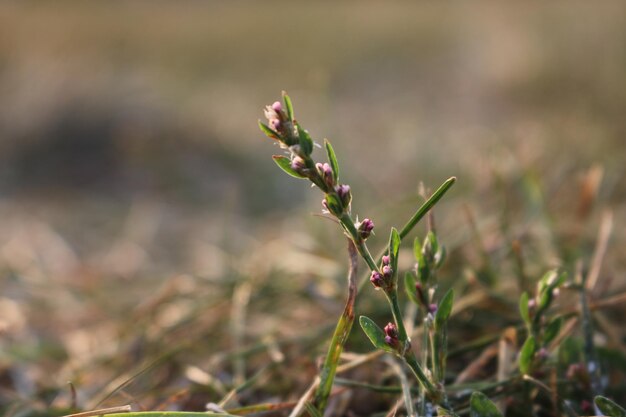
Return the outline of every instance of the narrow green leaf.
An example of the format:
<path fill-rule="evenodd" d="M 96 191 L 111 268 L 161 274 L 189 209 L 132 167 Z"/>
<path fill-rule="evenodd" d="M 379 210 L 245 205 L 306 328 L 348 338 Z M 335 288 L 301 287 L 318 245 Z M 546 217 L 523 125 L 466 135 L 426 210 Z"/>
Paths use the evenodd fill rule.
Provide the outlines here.
<path fill-rule="evenodd" d="M 422 246 L 420 242 L 419 237 L 415 237 L 413 247 L 414 256 L 419 265 L 420 264 L 424 262 L 422 251 Z"/>
<path fill-rule="evenodd" d="M 403 227 L 400 232 L 400 237 L 403 239 L 428 212 L 445 194 L 452 186 L 456 181 L 456 177 L 451 177 L 444 182 L 432 195 L 426 202 L 422 204 L 415 213 Z"/>
<path fill-rule="evenodd" d="M 332 169 L 333 173 L 333 177 L 336 183 L 339 181 L 339 167 L 335 152 L 330 142 L 326 139 L 324 139 L 325 148 L 327 153 L 329 163 Z"/>
<path fill-rule="evenodd" d="M 280 139 L 275 131 L 273 130 L 268 126 L 259 120 L 258 123 L 260 129 L 264 134 L 272 139 L 276 140 L 280 140 Z"/>
<path fill-rule="evenodd" d="M 366 316 L 360 316 L 359 321 L 362 329 L 373 345 L 375 347 L 389 352 L 393 352 L 393 350 L 385 341 L 385 334 L 383 330 L 375 324 L 375 322 Z"/>
<path fill-rule="evenodd" d="M 605 397 L 601 396 L 597 396 L 593 399 L 596 405 L 604 415 L 612 417 L 626 417 L 626 410 L 617 404 L 613 401 Z"/>
<path fill-rule="evenodd" d="M 445 325 L 451 313 L 453 305 L 454 297 L 454 292 L 451 287 L 445 294 L 439 303 L 437 310 L 435 314 L 435 328 L 440 329 Z"/>
<path fill-rule="evenodd" d="M 502 417 L 502 415 L 498 409 L 492 401 L 487 398 L 483 393 L 477 391 L 472 394 L 470 401 L 470 417 Z"/>
<path fill-rule="evenodd" d="M 439 251 L 439 243 L 436 235 L 433 231 L 429 231 L 427 235 L 427 239 L 430 245 L 432 255 Z"/>
<path fill-rule="evenodd" d="M 272 158 L 277 165 L 285 172 L 289 175 L 296 178 L 301 179 L 306 179 L 306 177 L 301 175 L 295 171 L 291 167 L 291 162 L 289 158 L 285 156 L 278 155 L 274 155 Z"/>
<path fill-rule="evenodd" d="M 299 123 L 296 123 L 297 131 L 298 131 L 299 143 L 302 150 L 306 155 L 310 155 L 313 150 L 313 141 L 308 132 L 301 127 Z"/>
<path fill-rule="evenodd" d="M 399 250 L 401 241 L 399 234 L 396 228 L 392 227 L 390 235 L 389 244 L 389 248 L 390 264 L 395 274 L 397 270 Z"/>
<path fill-rule="evenodd" d="M 531 325 L 531 324 L 528 306 L 529 300 L 529 296 L 527 292 L 523 292 L 520 298 L 519 305 L 520 314 L 524 322 L 528 328 L 529 330 Z"/>
<path fill-rule="evenodd" d="M 416 278 L 411 272 L 407 271 L 404 277 L 404 281 L 405 291 L 409 299 L 414 303 L 419 306 L 421 305 L 417 295 L 416 286 Z"/>
<path fill-rule="evenodd" d="M 294 120 L 295 116 L 293 108 L 292 102 L 289 96 L 283 90 L 283 99 L 288 118 L 292 121 Z"/>
<path fill-rule="evenodd" d="M 563 317 L 558 317 L 551 321 L 546 327 L 544 333 L 543 340 L 543 344 L 546 345 L 550 343 L 559 333 L 561 329 L 563 322 Z"/>
<path fill-rule="evenodd" d="M 519 369 L 522 374 L 528 374 L 531 370 L 532 364 L 536 350 L 536 341 L 533 336 L 529 336 L 526 340 L 520 351 L 519 358 Z"/>

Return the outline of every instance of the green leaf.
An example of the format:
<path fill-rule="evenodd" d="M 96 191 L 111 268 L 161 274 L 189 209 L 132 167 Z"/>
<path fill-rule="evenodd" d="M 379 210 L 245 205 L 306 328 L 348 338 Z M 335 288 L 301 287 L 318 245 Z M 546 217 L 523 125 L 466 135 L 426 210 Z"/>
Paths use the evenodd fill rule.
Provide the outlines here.
<path fill-rule="evenodd" d="M 399 250 L 401 241 L 398 231 L 392 227 L 390 235 L 388 252 L 390 257 L 390 264 L 395 274 L 397 270 Z"/>
<path fill-rule="evenodd" d="M 546 327 L 544 332 L 543 341 L 544 346 L 550 343 L 559 333 L 561 329 L 563 322 L 563 317 L 558 317 L 551 321 Z"/>
<path fill-rule="evenodd" d="M 283 90 L 283 99 L 285 107 L 286 112 L 289 119 L 292 121 L 294 120 L 295 116 L 292 103 L 290 97 Z"/>
<path fill-rule="evenodd" d="M 415 238 L 413 247 L 414 255 L 416 259 L 417 263 L 417 277 L 422 284 L 426 284 L 430 275 L 430 271 L 429 266 L 426 261 L 423 255 L 423 249 L 421 244 L 419 238 Z"/>
<path fill-rule="evenodd" d="M 276 132 L 273 130 L 268 126 L 259 120 L 258 123 L 260 130 L 267 136 L 275 140 L 280 140 L 280 139 Z"/>
<path fill-rule="evenodd" d="M 439 251 L 435 254 L 435 266 L 436 268 L 440 268 L 445 261 L 447 257 L 447 250 L 445 246 L 444 245 L 440 245 L 439 247 Z"/>
<path fill-rule="evenodd" d="M 411 272 L 407 271 L 404 277 L 404 281 L 405 291 L 408 297 L 411 301 L 419 306 L 421 305 L 420 300 L 418 299 L 416 287 L 416 278 Z"/>
<path fill-rule="evenodd" d="M 288 157 L 279 155 L 274 155 L 272 158 L 277 165 L 285 172 L 291 176 L 300 179 L 306 179 L 306 177 L 298 173 L 291 168 L 291 161 Z"/>
<path fill-rule="evenodd" d="M 427 239 L 429 243 L 431 251 L 433 255 L 439 250 L 439 244 L 438 239 L 436 235 L 433 231 L 429 231 L 427 235 Z"/>
<path fill-rule="evenodd" d="M 519 358 L 519 369 L 522 374 L 527 374 L 530 372 L 532 364 L 536 350 L 536 341 L 533 336 L 529 336 L 526 340 L 520 351 Z"/>
<path fill-rule="evenodd" d="M 472 394 L 470 401 L 470 417 L 502 417 L 502 415 L 493 402 L 486 397 L 483 393 L 477 391 Z"/>
<path fill-rule="evenodd" d="M 330 142 L 326 139 L 324 139 L 325 148 L 327 153 L 329 163 L 332 169 L 333 174 L 333 178 L 336 184 L 339 180 L 339 167 L 335 152 Z"/>
<path fill-rule="evenodd" d="M 328 207 L 328 209 L 331 213 L 332 214 L 338 217 L 342 215 L 343 210 L 343 206 L 341 201 L 337 195 L 333 193 L 331 194 L 326 194 L 326 195 L 325 199 Z"/>
<path fill-rule="evenodd" d="M 298 132 L 299 142 L 301 149 L 307 156 L 311 154 L 313 150 L 313 141 L 308 132 L 301 127 L 299 123 L 296 123 L 297 130 Z"/>
<path fill-rule="evenodd" d="M 424 261 L 422 251 L 422 247 L 418 236 L 414 240 L 413 248 L 414 256 L 418 264 L 422 264 Z"/>
<path fill-rule="evenodd" d="M 529 300 L 529 296 L 527 292 L 524 292 L 521 296 L 520 298 L 519 305 L 520 314 L 524 322 L 530 331 L 531 323 L 528 306 Z"/>
<path fill-rule="evenodd" d="M 593 399 L 596 405 L 604 415 L 612 417 L 626 417 L 626 410 L 617 404 L 613 401 L 605 397 L 601 396 L 597 396 Z"/>
<path fill-rule="evenodd" d="M 393 350 L 385 341 L 385 334 L 383 330 L 375 324 L 375 322 L 366 316 L 360 316 L 359 321 L 362 329 L 373 345 L 376 348 L 384 350 L 388 352 L 393 352 Z"/>
<path fill-rule="evenodd" d="M 435 328 L 440 329 L 445 325 L 451 313 L 453 305 L 454 297 L 454 292 L 451 287 L 445 294 L 439 303 L 437 310 L 435 314 Z"/>

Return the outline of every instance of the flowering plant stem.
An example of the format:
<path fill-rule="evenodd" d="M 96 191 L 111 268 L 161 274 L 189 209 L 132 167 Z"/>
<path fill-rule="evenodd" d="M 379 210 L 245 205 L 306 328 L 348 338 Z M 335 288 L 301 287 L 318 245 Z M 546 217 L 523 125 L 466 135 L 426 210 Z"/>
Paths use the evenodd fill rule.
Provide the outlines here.
<path fill-rule="evenodd" d="M 368 317 L 362 317 L 367 328 L 366 333 L 377 347 L 395 354 L 404 360 L 423 388 L 428 399 L 435 404 L 447 405 L 441 384 L 433 382 L 422 369 L 411 347 L 411 343 L 404 324 L 397 296 L 397 274 L 399 247 L 402 240 L 441 198 L 457 179 L 453 177 L 442 184 L 430 198 L 420 207 L 399 232 L 392 227 L 389 245 L 378 261 L 374 260 L 366 243 L 375 225 L 368 217 L 359 222 L 354 220 L 351 214 L 351 193 L 349 185 L 339 183 L 339 167 L 335 153 L 330 143 L 326 139 L 324 145 L 328 158 L 328 163 L 316 163 L 311 156 L 315 144 L 307 131 L 302 128 L 295 118 L 291 100 L 283 92 L 283 103 L 276 102 L 266 107 L 265 112 L 269 125 L 259 122 L 261 130 L 287 152 L 288 156 L 276 155 L 272 158 L 283 171 L 296 178 L 307 179 L 320 189 L 325 195 L 322 204 L 324 211 L 337 219 L 348 236 L 351 265 L 349 277 L 349 295 L 345 310 L 338 323 L 319 378 L 320 382 L 311 406 L 322 414 L 332 385 L 340 354 L 354 319 L 353 307 L 357 289 L 353 281 L 356 268 L 355 251 L 364 259 L 371 274 L 370 280 L 376 289 L 383 290 L 389 304 L 394 323 L 388 323 L 383 332 Z M 408 410 L 414 408 L 409 396 L 405 396 Z"/>

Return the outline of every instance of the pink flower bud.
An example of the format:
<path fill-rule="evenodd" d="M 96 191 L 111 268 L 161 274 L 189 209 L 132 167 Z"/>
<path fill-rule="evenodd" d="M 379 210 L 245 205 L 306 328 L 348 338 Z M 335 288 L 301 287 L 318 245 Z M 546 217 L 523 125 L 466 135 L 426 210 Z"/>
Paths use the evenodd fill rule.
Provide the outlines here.
<path fill-rule="evenodd" d="M 376 289 L 380 288 L 384 285 L 384 281 L 383 277 L 381 273 L 377 271 L 372 271 L 370 279 L 370 281 L 374 286 Z"/>
<path fill-rule="evenodd" d="M 274 111 L 278 113 L 282 111 L 282 105 L 278 100 L 271 105 L 271 107 Z"/>
<path fill-rule="evenodd" d="M 357 229 L 360 237 L 364 240 L 368 238 L 371 234 L 374 228 L 374 225 L 373 221 L 368 218 L 366 218 L 357 225 Z"/>
<path fill-rule="evenodd" d="M 382 261 L 383 265 L 389 265 L 390 263 L 390 257 L 389 255 L 385 255 L 382 257 Z"/>
<path fill-rule="evenodd" d="M 399 344 L 398 333 L 396 325 L 393 323 L 389 323 L 385 326 L 384 330 L 385 334 L 385 343 L 395 349 L 399 349 Z"/>
<path fill-rule="evenodd" d="M 277 131 L 280 129 L 281 125 L 281 123 L 279 119 L 273 118 L 269 120 L 269 123 L 272 128 Z"/>
<path fill-rule="evenodd" d="M 382 273 L 385 278 L 390 278 L 393 274 L 393 270 L 389 265 L 385 265 L 382 269 Z"/>
<path fill-rule="evenodd" d="M 304 159 L 298 156 L 296 156 L 292 159 L 291 164 L 291 168 L 295 171 L 299 173 L 302 173 L 306 167 L 306 163 Z"/>

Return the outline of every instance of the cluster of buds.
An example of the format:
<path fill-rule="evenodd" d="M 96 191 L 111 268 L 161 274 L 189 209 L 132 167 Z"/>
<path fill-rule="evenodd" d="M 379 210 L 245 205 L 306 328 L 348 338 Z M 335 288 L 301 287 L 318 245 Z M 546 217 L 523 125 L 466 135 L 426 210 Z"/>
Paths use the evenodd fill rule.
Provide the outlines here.
<path fill-rule="evenodd" d="M 384 255 L 382 258 L 382 266 L 379 271 L 377 270 L 371 272 L 370 281 L 376 289 L 383 288 L 386 290 L 389 290 L 393 284 L 393 275 L 394 271 L 390 264 L 391 259 L 389 255 Z"/>
<path fill-rule="evenodd" d="M 351 200 L 351 193 L 350 186 L 346 184 L 342 184 L 335 187 L 335 191 L 339 198 L 344 208 L 349 211 Z"/>
<path fill-rule="evenodd" d="M 333 190 L 335 183 L 334 175 L 333 171 L 331 167 L 328 163 L 317 163 L 316 166 L 317 171 L 323 182 L 326 186 L 328 190 Z"/>
<path fill-rule="evenodd" d="M 266 106 L 265 115 L 268 120 L 269 124 L 274 130 L 279 131 L 281 128 L 281 124 L 284 119 L 284 115 L 282 109 L 282 105 L 279 101 L 275 101 L 272 105 Z"/>
<path fill-rule="evenodd" d="M 394 323 L 389 322 L 384 328 L 385 338 L 385 343 L 394 349 L 399 351 L 400 344 L 397 327 Z"/>
<path fill-rule="evenodd" d="M 371 235 L 374 228 L 374 224 L 372 220 L 368 218 L 366 218 L 360 222 L 356 224 L 358 234 L 361 239 L 365 240 Z"/>
<path fill-rule="evenodd" d="M 295 121 L 292 121 L 287 113 L 283 108 L 283 104 L 277 101 L 272 104 L 265 107 L 264 113 L 269 125 L 261 129 L 270 137 L 280 142 L 285 147 L 297 146 L 299 142 L 299 139 L 294 125 Z M 270 131 L 266 130 L 269 126 Z"/>

